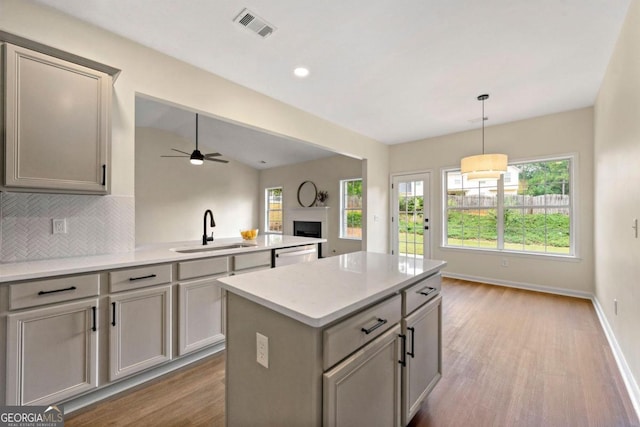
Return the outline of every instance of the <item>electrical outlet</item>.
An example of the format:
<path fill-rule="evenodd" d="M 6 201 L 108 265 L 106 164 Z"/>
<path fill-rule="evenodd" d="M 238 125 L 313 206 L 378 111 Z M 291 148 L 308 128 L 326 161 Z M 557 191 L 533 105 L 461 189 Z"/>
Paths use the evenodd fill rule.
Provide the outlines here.
<path fill-rule="evenodd" d="M 618 303 L 617 299 L 614 299 L 614 313 L 617 317 L 618 313 Z"/>
<path fill-rule="evenodd" d="M 52 219 L 52 233 L 55 234 L 65 234 L 67 233 L 66 220 L 67 219 Z"/>
<path fill-rule="evenodd" d="M 269 365 L 268 337 L 265 336 L 259 333 L 256 333 L 256 358 L 258 363 L 268 369 Z"/>
<path fill-rule="evenodd" d="M 509 266 L 509 262 L 508 259 L 504 258 L 502 258 L 501 261 L 501 266 L 506 268 L 507 267 Z"/>

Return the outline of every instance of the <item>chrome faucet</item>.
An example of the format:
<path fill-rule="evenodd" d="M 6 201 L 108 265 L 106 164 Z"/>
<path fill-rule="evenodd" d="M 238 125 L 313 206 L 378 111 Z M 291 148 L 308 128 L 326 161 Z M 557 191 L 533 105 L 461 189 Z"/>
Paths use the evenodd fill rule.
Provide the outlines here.
<path fill-rule="evenodd" d="M 208 241 L 213 241 L 214 239 L 213 235 L 213 231 L 211 231 L 211 236 L 207 236 L 207 215 L 210 215 L 211 219 L 210 221 L 210 225 L 211 227 L 215 227 L 215 223 L 212 211 L 208 209 L 204 212 L 203 229 L 202 244 L 206 246 Z"/>

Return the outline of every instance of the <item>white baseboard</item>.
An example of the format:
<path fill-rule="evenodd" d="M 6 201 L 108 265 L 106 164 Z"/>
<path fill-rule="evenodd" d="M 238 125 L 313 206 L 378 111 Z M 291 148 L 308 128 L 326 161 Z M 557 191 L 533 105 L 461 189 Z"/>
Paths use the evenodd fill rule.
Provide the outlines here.
<path fill-rule="evenodd" d="M 593 299 L 593 294 L 589 292 L 579 291 L 562 288 L 556 288 L 521 282 L 515 282 L 497 279 L 483 277 L 471 276 L 448 272 L 442 272 L 442 276 L 457 279 L 484 283 L 501 286 L 521 289 L 566 296 L 588 299 Z"/>
<path fill-rule="evenodd" d="M 510 287 L 541 292 L 587 299 L 591 300 L 611 349 L 615 359 L 619 371 L 622 377 L 634 409 L 640 420 L 640 389 L 627 363 L 623 353 L 607 320 L 600 304 L 596 297 L 591 293 L 560 288 L 555 288 L 525 283 L 507 281 L 481 277 L 471 276 L 447 272 L 442 272 L 442 276 L 451 278 L 484 283 L 501 286 Z"/>
<path fill-rule="evenodd" d="M 597 298 L 593 296 L 592 301 L 595 309 L 616 361 L 635 411 L 640 420 L 640 389 L 627 363 L 623 353 L 618 343 L 614 333 L 605 315 L 601 305 Z"/>
<path fill-rule="evenodd" d="M 66 415 L 97 402 L 161 376 L 204 358 L 224 350 L 225 344 L 221 343 L 178 359 L 153 369 L 146 371 L 123 380 L 61 403 L 64 408 L 64 414 Z"/>

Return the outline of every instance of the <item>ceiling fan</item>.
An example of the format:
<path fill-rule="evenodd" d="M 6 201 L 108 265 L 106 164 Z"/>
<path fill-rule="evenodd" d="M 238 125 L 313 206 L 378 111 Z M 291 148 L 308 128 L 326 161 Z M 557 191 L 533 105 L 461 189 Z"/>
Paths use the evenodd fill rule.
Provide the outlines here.
<path fill-rule="evenodd" d="M 172 148 L 171 150 L 184 154 L 185 155 L 161 155 L 161 157 L 189 157 L 192 164 L 197 165 L 202 165 L 205 160 L 218 162 L 223 163 L 228 163 L 228 161 L 223 159 L 216 159 L 222 154 L 217 152 L 213 153 L 203 154 L 199 151 L 198 146 L 198 120 L 199 116 L 196 112 L 196 146 L 194 151 L 190 154 L 187 152 Z"/>

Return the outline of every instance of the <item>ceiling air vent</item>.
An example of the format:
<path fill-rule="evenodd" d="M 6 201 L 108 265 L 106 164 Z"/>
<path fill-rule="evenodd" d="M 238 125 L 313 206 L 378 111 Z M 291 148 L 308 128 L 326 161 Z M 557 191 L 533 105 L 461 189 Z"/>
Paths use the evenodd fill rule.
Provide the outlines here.
<path fill-rule="evenodd" d="M 254 13 L 245 8 L 236 17 L 234 21 L 254 32 L 263 38 L 268 37 L 274 30 L 275 32 L 275 27 L 268 23 L 263 19 L 259 17 Z"/>

